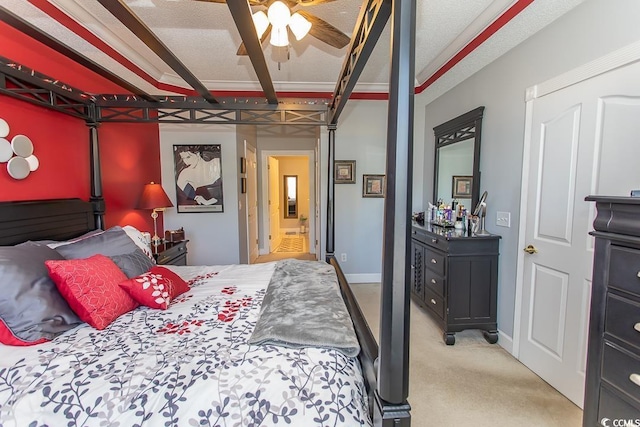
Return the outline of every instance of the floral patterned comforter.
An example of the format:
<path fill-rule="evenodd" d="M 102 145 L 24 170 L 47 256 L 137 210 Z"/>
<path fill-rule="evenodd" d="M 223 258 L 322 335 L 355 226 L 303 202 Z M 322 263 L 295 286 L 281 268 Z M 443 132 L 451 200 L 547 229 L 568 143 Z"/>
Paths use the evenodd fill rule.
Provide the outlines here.
<path fill-rule="evenodd" d="M 273 346 L 250 346 L 247 342 L 254 328 L 275 263 L 269 264 L 171 268 L 191 283 L 191 290 L 177 298 L 166 311 L 139 308 L 120 317 L 105 330 L 98 331 L 85 324 L 58 337 L 52 342 L 25 348 L 0 346 L 0 426 L 257 426 L 286 425 L 306 427 L 315 426 L 348 426 L 371 425 L 367 415 L 367 399 L 359 362 L 333 350 L 311 348 L 295 349 Z"/>

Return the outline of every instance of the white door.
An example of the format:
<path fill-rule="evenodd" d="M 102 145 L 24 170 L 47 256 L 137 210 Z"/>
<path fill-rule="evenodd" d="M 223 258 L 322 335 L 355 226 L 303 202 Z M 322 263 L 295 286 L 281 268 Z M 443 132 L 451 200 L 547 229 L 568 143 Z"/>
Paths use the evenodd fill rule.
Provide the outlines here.
<path fill-rule="evenodd" d="M 247 194 L 248 234 L 249 263 L 253 263 L 259 255 L 258 232 L 258 202 L 257 179 L 257 161 L 256 152 L 253 147 L 247 146 Z"/>
<path fill-rule="evenodd" d="M 270 232 L 269 239 L 269 252 L 274 252 L 280 243 L 280 202 L 279 179 L 279 162 L 275 157 L 269 156 L 268 159 L 268 169 L 269 217 L 269 228 Z"/>
<path fill-rule="evenodd" d="M 519 358 L 523 363 L 581 408 L 583 402 L 588 322 L 592 272 L 593 240 L 588 234 L 592 227 L 594 207 L 583 199 L 589 194 L 628 195 L 631 189 L 640 187 L 640 171 L 636 164 L 640 149 L 636 139 L 640 132 L 640 63 L 612 71 L 533 100 L 529 131 L 531 136 L 527 198 L 525 216 L 524 248 L 531 244 L 538 253 L 523 253 L 523 274 Z"/>

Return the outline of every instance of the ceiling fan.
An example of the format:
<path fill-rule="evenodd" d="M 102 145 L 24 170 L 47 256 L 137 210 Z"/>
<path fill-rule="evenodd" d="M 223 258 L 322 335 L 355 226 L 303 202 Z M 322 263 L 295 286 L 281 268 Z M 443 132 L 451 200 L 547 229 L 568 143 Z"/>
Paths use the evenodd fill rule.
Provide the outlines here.
<path fill-rule="evenodd" d="M 307 7 L 335 0 L 279 0 L 288 7 L 290 12 L 294 15 L 298 14 L 311 24 L 308 34 L 329 45 L 340 49 L 346 46 L 350 41 L 349 37 L 338 29 L 324 20 L 304 10 L 299 10 L 294 12 L 294 8 L 298 6 Z M 249 0 L 250 6 L 261 6 L 267 9 L 277 0 Z M 261 43 L 265 41 L 270 35 L 274 26 L 267 22 L 266 29 L 260 38 Z M 237 55 L 248 55 L 247 51 L 243 42 L 237 51 Z M 197 1 L 213 3 L 226 3 L 226 0 L 195 0 Z"/>

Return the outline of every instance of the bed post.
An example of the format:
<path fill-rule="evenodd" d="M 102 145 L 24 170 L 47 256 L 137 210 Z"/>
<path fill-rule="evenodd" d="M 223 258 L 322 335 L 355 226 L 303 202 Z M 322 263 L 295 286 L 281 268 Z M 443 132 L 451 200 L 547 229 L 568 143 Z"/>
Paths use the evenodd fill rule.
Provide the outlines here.
<path fill-rule="evenodd" d="M 330 262 L 330 259 L 334 257 L 335 246 L 335 211 L 334 206 L 335 188 L 334 175 L 335 151 L 335 138 L 336 124 L 328 124 L 329 133 L 328 156 L 328 164 L 327 209 L 326 243 L 326 262 Z"/>
<path fill-rule="evenodd" d="M 102 186 L 100 160 L 98 137 L 98 126 L 96 104 L 89 104 L 88 109 L 91 120 L 87 120 L 87 125 L 89 129 L 90 157 L 90 180 L 91 194 L 90 201 L 93 207 L 95 218 L 95 225 L 97 229 L 105 229 L 104 219 L 105 205 L 102 190 Z"/>
<path fill-rule="evenodd" d="M 383 256 L 382 277 L 380 339 L 379 354 L 377 400 L 374 410 L 374 425 L 386 427 L 406 427 L 411 425 L 410 407 L 407 401 L 409 374 L 410 282 L 410 220 L 412 189 L 412 169 L 414 98 L 415 18 L 416 0 L 394 0 L 392 7 L 392 45 L 387 140 L 387 162 L 386 166 L 387 186 L 384 209 Z"/>

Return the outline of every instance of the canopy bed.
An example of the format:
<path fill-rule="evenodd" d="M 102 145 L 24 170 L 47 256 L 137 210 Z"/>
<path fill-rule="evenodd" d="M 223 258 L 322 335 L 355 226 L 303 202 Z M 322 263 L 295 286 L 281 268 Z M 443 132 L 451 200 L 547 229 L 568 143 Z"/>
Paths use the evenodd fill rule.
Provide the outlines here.
<path fill-rule="evenodd" d="M 347 396 L 348 404 L 340 402 L 345 411 L 327 407 L 319 409 L 310 404 L 301 409 L 291 407 L 287 396 L 284 403 L 271 406 L 268 399 L 243 389 L 251 402 L 238 404 L 245 412 L 228 415 L 232 417 L 247 417 L 256 423 L 270 416 L 273 423 L 292 421 L 314 409 L 313 423 L 323 424 L 327 413 L 347 426 L 359 417 L 361 424 L 381 426 L 409 426 L 408 371 L 410 273 L 409 262 L 413 125 L 415 2 L 364 1 L 334 96 L 328 106 L 278 102 L 273 91 L 265 90 L 267 101 L 221 103 L 210 97 L 154 97 L 126 85 L 136 96 L 89 95 L 3 58 L 0 67 L 3 78 L 0 93 L 84 119 L 89 124 L 91 155 L 91 195 L 89 203 L 75 200 L 15 202 L 0 203 L 0 245 L 15 245 L 31 240 L 63 240 L 75 238 L 91 230 L 105 228 L 99 153 L 98 126 L 100 122 L 149 122 L 285 124 L 327 125 L 329 129 L 329 160 L 326 243 L 326 262 L 334 267 L 337 286 L 351 318 L 359 345 L 358 362 L 334 349 L 327 353 L 333 361 L 317 360 L 318 366 L 335 365 L 323 378 L 331 383 L 351 383 L 348 388 L 323 398 L 328 402 Z M 338 118 L 389 16 L 393 18 L 393 26 L 387 142 L 386 191 L 385 195 L 380 337 L 378 346 L 334 255 L 334 228 L 335 218 L 333 170 Z M 135 324 L 148 326 L 156 336 L 164 328 L 169 330 L 211 301 L 204 288 L 216 289 L 224 294 L 229 280 L 239 283 L 233 293 L 256 284 L 243 278 L 251 277 L 262 285 L 251 301 L 265 299 L 265 290 L 273 271 L 258 277 L 246 266 L 210 266 L 201 271 L 179 270 L 194 289 L 183 295 L 192 299 L 149 320 L 148 310 L 136 309 L 112 322 L 115 334 L 102 333 L 85 325 L 31 350 L 41 355 L 35 365 L 23 366 L 19 351 L 15 353 L 14 368 L 0 365 L 0 376 L 6 382 L 36 372 L 48 363 L 68 363 L 82 355 L 71 350 L 75 341 L 82 343 L 88 351 L 97 344 L 112 356 L 111 360 L 99 362 L 124 373 L 111 377 L 117 390 L 125 390 L 121 381 L 147 379 L 148 383 L 136 385 L 150 390 L 142 404 L 124 400 L 131 407 L 114 409 L 105 391 L 98 391 L 84 383 L 84 379 L 61 378 L 65 391 L 61 394 L 47 384 L 39 390 L 53 412 L 64 411 L 68 419 L 105 417 L 119 411 L 132 411 L 139 425 L 153 415 L 145 412 L 146 399 L 160 400 L 161 416 L 170 422 L 179 412 L 183 420 L 206 424 L 224 413 L 229 397 L 220 385 L 218 405 L 210 401 L 194 404 L 201 411 L 180 413 L 182 398 L 190 402 L 198 399 L 198 394 L 176 396 L 176 387 L 186 380 L 180 376 L 155 380 L 153 374 L 129 376 L 124 374 L 146 369 L 138 359 L 148 355 L 149 340 L 125 341 L 132 336 L 124 331 Z M 103 75 L 108 72 L 47 37 L 35 28 L 0 8 L 0 17 L 7 23 L 56 48 Z M 248 5 L 229 0 L 228 4 L 237 23 L 251 17 Z M 260 306 L 249 304 L 241 328 L 255 325 Z M 285 360 L 300 359 L 291 366 L 301 368 L 309 363 L 298 354 L 269 347 L 267 351 L 284 353 Z M 57 375 L 74 375 L 61 367 L 44 376 L 44 383 L 58 381 Z M 71 407 L 69 399 L 79 399 L 86 394 L 93 399 L 86 407 Z M 219 345 L 216 337 L 194 342 L 196 348 Z M 245 341 L 235 355 L 244 362 L 250 359 Z M 171 344 L 155 353 L 161 358 L 168 357 L 177 349 Z M 139 347 L 140 352 L 123 355 L 117 353 L 119 347 Z M 238 24 L 244 42 L 249 50 L 252 44 Z M 102 372 L 89 370 L 82 375 L 101 377 Z M 309 401 L 324 399 L 307 390 Z M 195 365 L 209 363 L 209 353 Z M 195 360 L 199 358 L 185 352 L 184 357 Z M 120 359 L 129 360 L 130 364 L 118 365 Z M 183 366 L 195 373 L 199 368 Z"/>

